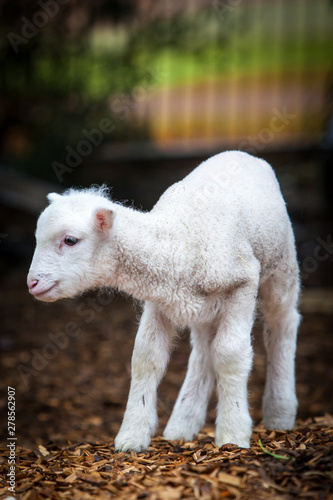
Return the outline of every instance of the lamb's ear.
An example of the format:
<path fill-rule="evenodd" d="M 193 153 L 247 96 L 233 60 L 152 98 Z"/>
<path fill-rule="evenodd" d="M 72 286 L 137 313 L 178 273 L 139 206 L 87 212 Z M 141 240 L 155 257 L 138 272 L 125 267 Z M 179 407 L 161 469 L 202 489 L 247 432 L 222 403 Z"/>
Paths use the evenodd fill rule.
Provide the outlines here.
<path fill-rule="evenodd" d="M 102 208 L 96 208 L 93 212 L 93 220 L 95 228 L 99 231 L 103 233 L 107 233 L 111 228 L 113 223 L 114 218 L 114 214 L 113 210 L 106 208 L 104 208 L 100 207 Z"/>
<path fill-rule="evenodd" d="M 55 201 L 61 197 L 61 195 L 57 193 L 53 192 L 54 193 L 49 193 L 47 196 L 48 201 L 51 203 Z"/>

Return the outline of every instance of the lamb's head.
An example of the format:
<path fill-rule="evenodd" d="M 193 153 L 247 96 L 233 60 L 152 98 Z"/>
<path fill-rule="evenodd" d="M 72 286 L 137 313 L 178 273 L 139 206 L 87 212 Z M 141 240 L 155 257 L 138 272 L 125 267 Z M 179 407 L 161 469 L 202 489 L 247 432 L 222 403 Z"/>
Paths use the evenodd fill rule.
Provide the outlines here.
<path fill-rule="evenodd" d="M 113 240 L 112 236 L 115 213 L 114 209 L 115 205 L 106 196 L 103 190 L 70 190 L 61 195 L 54 193 L 48 195 L 50 204 L 41 214 L 37 222 L 36 237 L 36 247 L 27 280 L 30 293 L 40 300 L 50 302 L 63 298 L 74 297 L 85 291 L 105 284 L 105 261 L 107 260 L 108 272 L 112 273 L 113 260 L 112 255 Z"/>

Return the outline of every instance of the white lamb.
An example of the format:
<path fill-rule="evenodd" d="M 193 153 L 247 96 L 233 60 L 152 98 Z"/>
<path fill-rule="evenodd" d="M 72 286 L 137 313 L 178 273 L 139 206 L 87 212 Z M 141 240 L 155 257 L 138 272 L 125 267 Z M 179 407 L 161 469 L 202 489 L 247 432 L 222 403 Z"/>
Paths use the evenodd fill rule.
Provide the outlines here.
<path fill-rule="evenodd" d="M 216 155 L 204 162 L 185 178 L 168 189 L 150 212 L 144 213 L 111 201 L 103 189 L 69 190 L 62 195 L 48 194 L 50 204 L 39 217 L 36 233 L 37 245 L 28 277 L 29 290 L 37 299 L 50 302 L 63 298 L 76 296 L 89 289 L 108 286 L 121 290 L 144 302 L 144 309 L 136 339 L 132 359 L 132 381 L 124 419 L 115 441 L 116 450 L 146 450 L 157 427 L 157 388 L 166 369 L 173 341 L 180 329 L 190 326 L 192 348 L 186 377 L 164 433 L 165 438 L 172 440 L 192 440 L 204 425 L 207 407 L 215 382 L 217 387 L 218 399 L 215 440 L 218 446 L 229 442 L 245 448 L 250 447 L 251 423 L 247 399 L 247 383 L 252 363 L 251 333 L 257 306 L 264 323 L 264 338 L 267 351 L 267 378 L 263 401 L 263 415 L 265 428 L 285 430 L 293 428 L 297 406 L 295 391 L 294 363 L 299 315 L 297 309 L 299 281 L 293 231 L 274 172 L 266 162 L 242 152 L 232 151 Z"/>

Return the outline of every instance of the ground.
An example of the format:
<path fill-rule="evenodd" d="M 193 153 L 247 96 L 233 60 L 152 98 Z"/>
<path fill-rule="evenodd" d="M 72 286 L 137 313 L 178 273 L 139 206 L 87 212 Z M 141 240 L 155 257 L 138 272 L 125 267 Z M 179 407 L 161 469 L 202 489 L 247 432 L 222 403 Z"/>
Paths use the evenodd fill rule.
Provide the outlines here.
<path fill-rule="evenodd" d="M 141 307 L 122 296 L 90 294 L 73 301 L 68 300 L 47 305 L 36 301 L 26 291 L 23 269 L 7 273 L 2 281 L 1 297 L 3 334 L 1 340 L 3 374 L 1 378 L 1 413 L 6 416 L 8 386 L 15 388 L 16 410 L 16 497 L 23 500 L 111 498 L 161 500 L 182 498 L 213 499 L 310 498 L 319 500 L 333 498 L 333 404 L 332 335 L 333 317 L 329 307 L 323 307 L 320 314 L 311 310 L 312 299 L 305 293 L 297 356 L 297 389 L 299 400 L 298 420 L 294 431 L 288 433 L 264 430 L 261 423 L 261 400 L 265 376 L 265 357 L 258 321 L 253 336 L 255 355 L 254 366 L 249 385 L 250 401 L 254 427 L 250 450 L 242 450 L 233 446 L 215 447 L 214 440 L 215 399 L 211 402 L 206 426 L 195 441 L 183 443 L 165 441 L 161 436 L 185 373 L 189 350 L 187 332 L 183 333 L 174 351 L 169 369 L 159 391 L 160 428 L 151 445 L 145 453 L 115 453 L 114 438 L 119 428 L 127 399 L 130 377 L 130 358 Z M 0 462 L 3 473 L 0 485 L 0 497 L 5 498 L 9 494 L 7 481 L 9 448 L 6 418 L 2 418 Z"/>

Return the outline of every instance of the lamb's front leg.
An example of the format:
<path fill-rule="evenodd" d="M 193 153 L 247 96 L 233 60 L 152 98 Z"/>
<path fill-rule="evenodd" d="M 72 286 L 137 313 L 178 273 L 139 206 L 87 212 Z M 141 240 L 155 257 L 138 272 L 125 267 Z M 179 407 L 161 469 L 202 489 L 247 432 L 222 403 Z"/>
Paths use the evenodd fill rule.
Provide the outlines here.
<path fill-rule="evenodd" d="M 140 451 L 148 447 L 157 426 L 157 410 L 156 406 L 157 388 L 161 379 L 165 372 L 169 357 L 173 330 L 168 320 L 157 311 L 154 305 L 146 303 L 135 342 L 132 358 L 132 377 L 130 391 L 124 418 L 119 432 L 115 440 L 115 449 L 123 451 Z"/>

